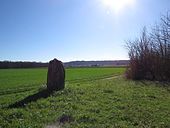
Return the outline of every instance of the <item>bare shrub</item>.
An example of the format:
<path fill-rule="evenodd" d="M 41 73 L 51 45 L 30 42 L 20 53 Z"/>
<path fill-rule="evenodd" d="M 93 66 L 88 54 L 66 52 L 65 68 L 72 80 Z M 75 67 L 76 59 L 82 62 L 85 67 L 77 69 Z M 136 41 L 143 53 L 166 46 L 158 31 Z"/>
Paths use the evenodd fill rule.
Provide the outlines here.
<path fill-rule="evenodd" d="M 161 19 L 161 23 L 153 28 L 152 33 L 148 34 L 147 35 L 146 28 L 143 29 L 141 36 L 137 39 L 133 41 L 128 41 L 126 45 L 128 50 L 128 54 L 130 59 L 129 67 L 127 70 L 126 74 L 127 78 L 133 79 L 136 80 L 142 79 L 157 80 L 163 81 L 168 80 L 170 80 L 170 16 L 168 12 L 167 15 L 162 17 Z"/>

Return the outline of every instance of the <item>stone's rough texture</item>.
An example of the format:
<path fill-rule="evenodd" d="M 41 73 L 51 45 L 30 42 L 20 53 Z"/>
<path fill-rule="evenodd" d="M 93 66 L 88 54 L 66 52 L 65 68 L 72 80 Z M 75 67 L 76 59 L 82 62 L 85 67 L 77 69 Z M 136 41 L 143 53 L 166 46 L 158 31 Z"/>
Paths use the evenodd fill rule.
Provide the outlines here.
<path fill-rule="evenodd" d="M 51 91 L 55 90 L 59 90 L 64 89 L 65 79 L 65 70 L 62 62 L 56 59 L 52 60 L 49 62 L 48 70 L 47 79 L 47 89 Z"/>

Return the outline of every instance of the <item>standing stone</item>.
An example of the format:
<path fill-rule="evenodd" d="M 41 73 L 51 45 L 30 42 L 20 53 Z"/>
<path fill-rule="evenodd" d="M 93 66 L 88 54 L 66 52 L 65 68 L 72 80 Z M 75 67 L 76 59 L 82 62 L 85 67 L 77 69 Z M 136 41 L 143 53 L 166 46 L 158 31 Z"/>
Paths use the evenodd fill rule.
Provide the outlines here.
<path fill-rule="evenodd" d="M 48 70 L 47 79 L 47 89 L 51 91 L 55 90 L 59 90 L 64 89 L 65 79 L 65 70 L 62 62 L 56 59 L 52 60 L 49 62 Z"/>

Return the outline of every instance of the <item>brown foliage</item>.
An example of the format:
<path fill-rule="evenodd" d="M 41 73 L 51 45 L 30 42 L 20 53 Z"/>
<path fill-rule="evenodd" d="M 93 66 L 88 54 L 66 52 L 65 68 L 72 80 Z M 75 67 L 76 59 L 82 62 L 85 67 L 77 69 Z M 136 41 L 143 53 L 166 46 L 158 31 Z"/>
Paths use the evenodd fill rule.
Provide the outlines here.
<path fill-rule="evenodd" d="M 145 27 L 143 30 L 140 38 L 135 40 L 136 41 L 128 41 L 126 46 L 127 46 L 129 52 L 129 56 L 130 60 L 129 67 L 127 70 L 126 74 L 127 78 L 136 80 L 143 79 L 155 80 L 164 81 L 170 80 L 170 16 L 167 12 L 167 16 L 163 16 L 161 20 L 161 23 L 155 27 L 153 29 L 151 34 L 147 34 L 146 29 Z"/>

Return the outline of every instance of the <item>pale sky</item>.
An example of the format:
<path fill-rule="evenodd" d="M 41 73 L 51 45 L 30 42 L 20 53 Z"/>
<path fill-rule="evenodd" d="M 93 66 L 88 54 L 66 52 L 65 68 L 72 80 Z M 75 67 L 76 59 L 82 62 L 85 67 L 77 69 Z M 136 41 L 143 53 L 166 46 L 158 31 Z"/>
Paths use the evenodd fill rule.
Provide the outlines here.
<path fill-rule="evenodd" d="M 158 22 L 161 16 L 170 10 L 170 0 L 0 0 L 0 61 L 6 60 L 19 61 L 39 61 L 46 62 L 54 58 L 60 59 L 64 62 L 78 60 L 115 60 L 128 59 L 127 51 L 124 46 L 126 40 L 135 39 L 139 34 L 144 26 L 149 28 L 153 25 Z"/>

